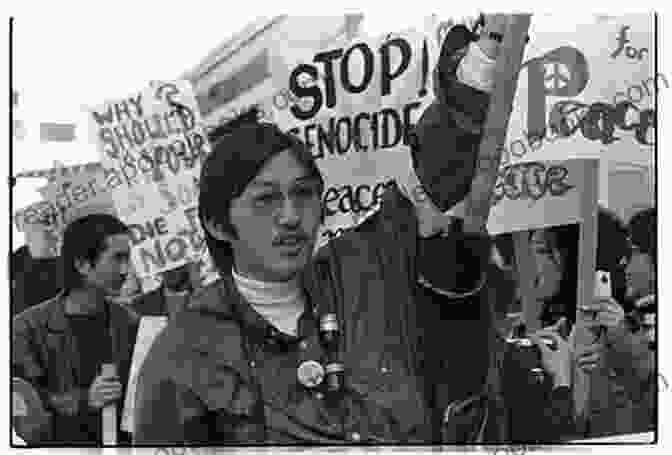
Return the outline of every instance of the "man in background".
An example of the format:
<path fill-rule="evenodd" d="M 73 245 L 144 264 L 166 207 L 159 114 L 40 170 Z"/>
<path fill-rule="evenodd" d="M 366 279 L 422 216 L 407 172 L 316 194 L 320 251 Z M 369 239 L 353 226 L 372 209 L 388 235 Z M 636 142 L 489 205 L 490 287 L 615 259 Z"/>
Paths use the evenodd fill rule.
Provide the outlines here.
<path fill-rule="evenodd" d="M 45 227 L 38 225 L 27 225 L 25 228 L 26 244 L 12 253 L 10 265 L 10 274 L 12 286 L 11 303 L 11 315 L 15 316 L 26 309 L 55 296 L 60 290 L 59 265 L 59 258 L 53 254 L 52 248 L 55 243 L 54 234 Z"/>
<path fill-rule="evenodd" d="M 42 444 L 99 446 L 102 442 L 101 410 L 107 405 L 120 402 L 123 397 L 138 327 L 138 318 L 130 309 L 109 300 L 109 296 L 118 295 L 128 273 L 130 253 L 130 237 L 127 226 L 111 215 L 96 214 L 81 218 L 68 225 L 63 236 L 62 256 L 63 270 L 63 291 L 55 297 L 25 311 L 14 318 L 12 326 L 12 376 L 28 382 L 37 392 L 47 412 L 51 414 L 51 438 L 34 442 Z M 103 364 L 114 364 L 117 374 L 102 374 Z M 131 442 L 129 437 L 120 433 L 119 442 Z"/>
<path fill-rule="evenodd" d="M 636 213 L 631 219 L 628 225 L 628 230 L 631 248 L 625 271 L 627 288 L 626 297 L 634 303 L 634 311 L 633 315 L 637 322 L 640 329 L 644 331 L 650 342 L 655 343 L 656 286 L 657 246 L 656 235 L 657 213 L 655 208 L 649 208 Z"/>

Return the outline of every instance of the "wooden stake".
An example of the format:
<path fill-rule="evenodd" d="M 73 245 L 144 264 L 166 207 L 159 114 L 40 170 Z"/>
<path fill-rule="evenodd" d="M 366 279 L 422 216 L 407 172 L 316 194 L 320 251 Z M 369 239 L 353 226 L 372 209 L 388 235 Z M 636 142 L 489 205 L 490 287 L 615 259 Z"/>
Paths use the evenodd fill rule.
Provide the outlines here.
<path fill-rule="evenodd" d="M 484 127 L 484 132 L 479 152 L 476 174 L 472 184 L 471 190 L 465 201 L 465 211 L 464 228 L 465 232 L 478 233 L 485 233 L 490 206 L 490 200 L 496 180 L 514 98 L 527 35 L 530 23 L 531 14 L 517 14 L 510 16 L 508 25 L 504 37 L 500 53 L 497 58 L 495 69 L 495 81 L 489 110 Z"/>
<path fill-rule="evenodd" d="M 117 408 L 116 403 L 112 403 L 102 408 L 102 422 L 103 444 L 104 446 L 117 444 Z M 117 369 L 115 364 L 103 364 L 101 367 L 101 374 L 104 376 L 117 376 Z"/>
<path fill-rule="evenodd" d="M 588 160 L 584 168 L 583 183 L 584 191 L 581 198 L 581 220 L 579 237 L 578 260 L 577 315 L 577 323 L 574 328 L 572 339 L 574 346 L 588 345 L 593 343 L 596 335 L 579 323 L 579 307 L 592 301 L 594 297 L 597 241 L 598 181 L 598 160 Z M 573 389 L 575 413 L 580 430 L 583 431 L 589 417 L 589 403 L 593 388 L 597 384 L 591 384 L 591 376 L 575 368 Z"/>
<path fill-rule="evenodd" d="M 540 318 L 542 303 L 534 298 L 534 278 L 536 274 L 534 259 L 531 254 L 529 238 L 529 231 L 521 231 L 512 233 L 513 236 L 518 280 L 520 292 L 522 311 L 522 319 L 525 324 L 528 333 L 532 333 L 541 328 Z"/>

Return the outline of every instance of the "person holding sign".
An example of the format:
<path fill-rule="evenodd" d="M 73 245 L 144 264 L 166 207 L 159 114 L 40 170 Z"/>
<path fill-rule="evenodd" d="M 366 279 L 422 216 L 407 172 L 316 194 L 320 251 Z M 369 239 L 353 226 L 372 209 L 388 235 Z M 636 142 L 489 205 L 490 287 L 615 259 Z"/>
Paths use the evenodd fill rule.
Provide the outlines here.
<path fill-rule="evenodd" d="M 151 347 L 138 379 L 134 439 L 136 445 L 177 444 L 407 443 L 431 441 L 431 417 L 423 391 L 418 348 L 422 327 L 418 324 L 415 299 L 422 257 L 418 250 L 419 239 L 439 233 L 413 203 L 416 189 L 393 185 L 385 192 L 380 210 L 313 254 L 318 228 L 325 212 L 322 203 L 323 179 L 306 144 L 270 124 L 257 124 L 254 110 L 248 119 L 226 128 L 213 138 L 213 151 L 203 166 L 200 182 L 199 216 L 211 254 L 222 278 L 197 292 L 187 309 L 170 322 Z M 480 140 L 498 42 L 487 33 L 476 43 L 447 36 L 436 73 L 437 101 L 421 116 L 412 146 L 414 173 L 434 205 L 443 212 L 467 196 L 474 174 Z M 449 273 L 456 273 L 462 258 L 453 255 L 441 265 Z M 473 270 L 469 282 L 480 286 L 481 270 Z M 470 257 L 464 261 L 477 269 L 481 262 Z M 470 240 L 475 247 L 487 241 L 476 236 Z M 483 58 L 485 48 L 491 57 Z"/>
<path fill-rule="evenodd" d="M 14 318 L 12 326 L 12 376 L 25 380 L 35 388 L 47 411 L 51 414 L 51 439 L 37 442 L 41 444 L 99 446 L 102 442 L 101 409 L 119 402 L 123 396 L 139 321 L 137 315 L 124 306 L 107 301 L 107 296 L 118 294 L 125 280 L 129 265 L 130 239 L 127 227 L 112 215 L 94 214 L 79 219 L 71 223 L 64 232 L 62 254 L 64 270 L 64 291 L 54 298 L 27 310 Z M 116 366 L 116 375 L 103 374 L 101 368 L 106 365 Z M 118 442 L 125 442 L 122 433 Z"/>
<path fill-rule="evenodd" d="M 567 225 L 531 232 L 531 247 L 538 273 L 535 279 L 535 296 L 544 301 L 540 317 L 543 327 L 552 326 L 563 318 L 571 322 L 571 329 L 565 331 L 573 351 L 573 367 L 591 375 L 591 398 L 588 404 L 587 425 L 577 425 L 566 437 L 592 437 L 648 431 L 651 420 L 650 396 L 653 376 L 653 358 L 644 339 L 629 330 L 623 307 L 614 297 L 624 295 L 624 287 L 613 278 L 608 289 L 596 293 L 594 301 L 578 310 L 576 304 L 578 245 L 579 234 L 577 225 Z M 619 263 L 627 245 L 624 228 L 621 221 L 613 213 L 601 208 L 598 213 L 598 233 L 597 262 L 598 276 L 619 276 Z M 574 341 L 577 328 L 592 330 L 596 334 L 594 342 L 587 344 L 579 344 Z M 527 391 L 520 390 L 519 396 L 527 396 Z M 598 290 L 602 289 L 598 280 Z"/>

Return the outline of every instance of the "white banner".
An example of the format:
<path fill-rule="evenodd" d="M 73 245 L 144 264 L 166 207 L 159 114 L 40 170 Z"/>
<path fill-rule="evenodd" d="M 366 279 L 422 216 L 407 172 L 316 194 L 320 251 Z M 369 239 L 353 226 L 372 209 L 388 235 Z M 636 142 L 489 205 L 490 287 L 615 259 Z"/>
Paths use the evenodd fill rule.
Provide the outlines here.
<path fill-rule="evenodd" d="M 379 207 L 383 193 L 392 180 L 404 181 L 411 166 L 408 132 L 433 99 L 432 70 L 435 64 L 436 48 L 424 34 L 417 31 L 405 31 L 375 38 L 359 38 L 349 42 L 337 42 L 318 52 L 280 47 L 275 50 L 273 81 L 278 93 L 289 94 L 289 102 L 280 103 L 277 96 L 263 104 L 265 110 L 271 110 L 275 121 L 281 128 L 294 134 L 310 146 L 317 163 L 325 178 L 326 188 L 324 199 L 326 220 L 318 241 L 318 246 L 341 233 L 343 229 L 359 222 Z"/>
<path fill-rule="evenodd" d="M 508 132 L 507 147 L 502 165 L 514 162 L 599 157 L 607 161 L 631 163 L 642 166 L 654 166 L 655 126 L 654 80 L 658 79 L 658 90 L 667 88 L 668 83 L 663 75 L 653 75 L 655 51 L 653 29 L 654 21 L 653 14 L 638 14 L 623 15 L 604 21 L 552 28 L 546 27 L 553 16 L 533 16 L 530 32 L 530 41 L 526 47 Z"/>

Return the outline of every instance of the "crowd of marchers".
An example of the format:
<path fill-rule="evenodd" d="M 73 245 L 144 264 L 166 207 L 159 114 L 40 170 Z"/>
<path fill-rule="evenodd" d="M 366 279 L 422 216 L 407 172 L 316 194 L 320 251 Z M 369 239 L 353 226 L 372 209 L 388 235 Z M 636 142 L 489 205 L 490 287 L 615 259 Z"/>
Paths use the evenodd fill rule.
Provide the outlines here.
<path fill-rule="evenodd" d="M 29 411 L 13 417 L 14 430 L 30 445 L 98 446 L 103 442 L 102 408 L 117 406 L 118 445 L 386 444 L 553 443 L 583 438 L 652 431 L 656 424 L 656 209 L 642 210 L 626 223 L 604 208 L 599 211 L 596 269 L 611 274 L 612 294 L 577 305 L 579 226 L 567 225 L 529 232 L 529 243 L 535 266 L 533 296 L 540 304 L 541 330 L 531 331 L 509 317 L 521 300 L 521 289 L 511 237 L 465 232 L 461 221 L 438 216 L 467 197 L 473 180 L 492 86 L 503 21 L 492 15 L 479 36 L 458 25 L 446 36 L 434 74 L 436 97 L 410 135 L 414 183 L 396 182 L 387 186 L 377 212 L 314 252 L 318 230 L 325 218 L 324 180 L 307 145 L 250 112 L 209 133 L 212 150 L 201 168 L 198 216 L 220 278 L 203 287 L 193 263 L 164 273 L 160 287 L 125 304 L 116 300 L 130 271 L 130 228 L 112 215 L 92 214 L 71 222 L 65 230 L 59 258 L 38 258 L 25 246 L 12 256 L 12 318 L 11 372 L 16 392 L 20 390 Z M 138 375 L 132 431 L 122 431 L 121 418 L 140 317 L 166 315 L 169 321 L 152 345 Z M 418 206 L 410 194 L 419 183 L 430 200 Z"/>

